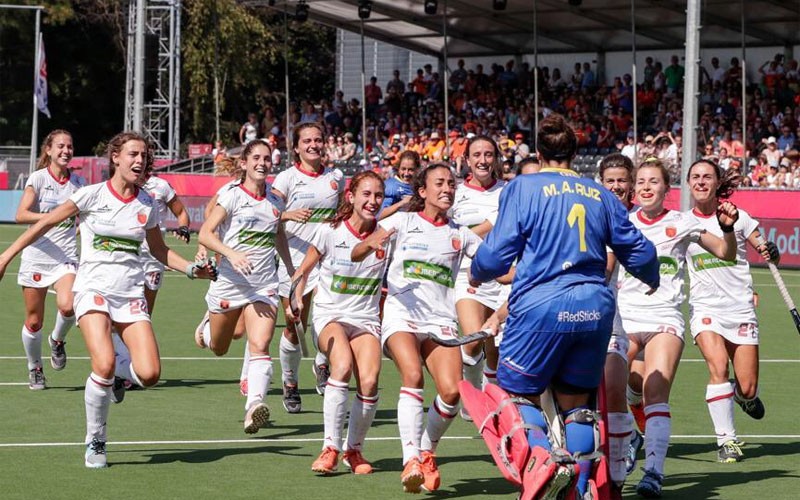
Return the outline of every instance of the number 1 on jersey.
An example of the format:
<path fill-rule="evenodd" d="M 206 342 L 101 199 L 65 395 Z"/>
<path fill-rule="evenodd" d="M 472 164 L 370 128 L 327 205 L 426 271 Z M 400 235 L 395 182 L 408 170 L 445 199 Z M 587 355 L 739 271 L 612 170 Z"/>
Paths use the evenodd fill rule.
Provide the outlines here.
<path fill-rule="evenodd" d="M 579 203 L 574 203 L 567 217 L 567 221 L 570 227 L 574 227 L 576 222 L 578 223 L 579 243 L 579 248 L 581 252 L 586 252 L 587 248 L 585 236 L 586 224 L 586 211 L 584 205 Z"/>

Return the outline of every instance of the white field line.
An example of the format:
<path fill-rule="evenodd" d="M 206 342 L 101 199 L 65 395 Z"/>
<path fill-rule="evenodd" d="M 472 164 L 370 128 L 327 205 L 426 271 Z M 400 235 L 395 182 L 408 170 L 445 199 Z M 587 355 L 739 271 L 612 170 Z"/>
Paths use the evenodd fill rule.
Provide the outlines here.
<path fill-rule="evenodd" d="M 261 445 L 283 443 L 298 443 L 319 442 L 321 438 L 277 438 L 273 439 L 254 438 L 252 439 L 190 440 L 127 441 L 109 442 L 109 446 L 132 446 L 201 445 L 240 444 Z M 22 442 L 18 443 L 0 443 L 0 448 L 29 448 L 85 446 L 84 442 L 47 442 L 31 443 Z M 756 434 L 752 435 L 738 435 L 744 439 L 799 439 L 800 435 L 796 434 L 783 435 L 777 434 Z M 677 440 L 714 439 L 716 435 L 672 435 L 670 439 Z M 480 440 L 480 436 L 443 436 L 443 440 Z M 373 437 L 365 439 L 369 441 L 398 441 L 400 437 Z"/>

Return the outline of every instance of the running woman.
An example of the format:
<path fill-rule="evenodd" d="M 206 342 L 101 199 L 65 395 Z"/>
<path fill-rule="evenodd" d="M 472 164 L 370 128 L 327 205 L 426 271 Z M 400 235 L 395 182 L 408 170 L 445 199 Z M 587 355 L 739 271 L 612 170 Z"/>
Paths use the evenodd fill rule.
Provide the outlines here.
<path fill-rule="evenodd" d="M 611 247 L 622 263 L 651 288 L 658 288 L 659 280 L 654 248 L 628 220 L 626 210 L 610 192 L 579 176 L 569 165 L 577 151 L 577 137 L 561 115 L 551 115 L 541 123 L 537 136 L 538 155 L 543 168 L 535 175 L 522 175 L 506 185 L 501 197 L 496 224 L 473 259 L 471 269 L 473 280 L 485 282 L 506 273 L 518 258 L 508 306 L 509 313 L 500 347 L 497 380 L 501 388 L 528 401 L 520 405 L 520 412 L 526 423 L 543 430 L 550 429 L 542 408 L 541 394 L 551 388 L 559 413 L 552 418 L 563 418 L 567 452 L 575 456 L 595 453 L 595 420 L 589 404 L 600 383 L 614 316 L 614 297 L 606 282 L 606 246 Z M 546 498 L 555 498 L 571 485 L 575 470 L 572 465 L 560 465 L 547 484 Z M 580 475 L 576 482 L 577 495 L 582 499 L 590 489 L 589 478 L 592 468 L 590 460 L 580 460 Z M 551 445 L 546 433 L 531 432 L 527 435 L 531 447 L 550 451 Z M 538 471 L 527 471 L 536 479 Z"/>
<path fill-rule="evenodd" d="M 222 193 L 200 230 L 199 240 L 203 246 L 223 257 L 219 269 L 219 279 L 211 284 L 206 296 L 209 318 L 202 331 L 204 344 L 219 357 L 226 354 L 234 335 L 240 316 L 244 316 L 250 354 L 247 378 L 248 382 L 244 424 L 244 433 L 253 434 L 269 423 L 270 410 L 264 401 L 273 371 L 269 347 L 273 335 L 278 303 L 277 293 L 278 283 L 276 259 L 279 255 L 284 261 L 289 261 L 288 249 L 280 220 L 285 207 L 283 201 L 272 192 L 266 179 L 270 172 L 272 152 L 270 146 L 262 141 L 251 141 L 244 146 L 240 160 L 245 176 L 241 184 Z"/>
<path fill-rule="evenodd" d="M 413 194 L 413 184 L 414 178 L 420 168 L 421 160 L 418 152 L 407 150 L 400 154 L 397 170 L 396 174 L 385 182 L 386 190 L 379 218 L 383 219 L 388 217 L 399 211 L 404 211 L 408 206 Z"/>
<path fill-rule="evenodd" d="M 299 163 L 276 175 L 272 189 L 286 204 L 286 210 L 282 215 L 285 226 L 293 267 L 299 267 L 318 228 L 335 215 L 339 198 L 345 184 L 343 173 L 338 169 L 326 168 L 323 163 L 324 149 L 324 132 L 317 122 L 305 122 L 296 126 L 293 131 L 293 142 Z M 299 341 L 294 325 L 291 321 L 281 336 L 279 349 L 283 384 L 283 405 L 288 413 L 298 413 L 303 409 L 298 386 L 298 380 L 301 352 Z M 318 269 L 313 269 L 309 275 L 304 297 L 301 320 L 305 331 L 307 329 L 311 295 L 318 281 Z M 328 372 L 327 361 L 322 354 L 318 353 L 314 363 L 318 394 L 324 393 Z M 278 271 L 280 284 L 279 292 L 284 310 L 289 307 L 290 272 L 281 264 Z"/>
<path fill-rule="evenodd" d="M 293 279 L 302 278 L 297 287 L 297 298 L 302 299 L 308 274 L 321 262 L 318 285 L 312 312 L 318 350 L 329 360 L 330 373 L 324 393 L 323 416 L 325 437 L 322 452 L 310 467 L 313 471 L 325 474 L 335 472 L 339 455 L 342 451 L 344 422 L 347 411 L 348 388 L 351 374 L 355 374 L 357 391 L 350 410 L 346 448 L 344 452 L 344 462 L 355 474 L 368 474 L 372 472 L 372 465 L 364 459 L 361 453 L 366 434 L 374 419 L 378 401 L 378 379 L 381 362 L 380 339 L 380 318 L 381 278 L 375 278 L 376 273 L 383 276 L 386 264 L 385 255 L 372 254 L 360 262 L 351 262 L 351 250 L 374 231 L 384 192 L 383 181 L 377 173 L 366 171 L 353 177 L 332 223 L 321 226 L 314 237 L 304 260 Z M 286 312 L 288 322 L 297 319 L 289 307 Z"/>
<path fill-rule="evenodd" d="M 32 391 L 45 389 L 46 385 L 41 358 L 42 344 L 41 332 L 43 325 L 47 289 L 52 285 L 56 293 L 57 314 L 54 329 L 47 339 L 51 349 L 51 365 L 54 370 L 63 370 L 66 364 L 65 338 L 69 330 L 75 323 L 72 288 L 77 268 L 77 244 L 76 221 L 73 217 L 59 224 L 23 250 L 17 282 L 22 288 L 26 314 L 21 336 L 26 355 L 29 374 L 29 387 Z M 68 166 L 73 156 L 73 139 L 69 132 L 59 129 L 49 133 L 43 142 L 37 170 L 28 177 L 16 215 L 16 223 L 35 224 L 85 185 L 85 179 L 71 173 Z"/>
<path fill-rule="evenodd" d="M 470 171 L 466 180 L 456 188 L 455 201 L 451 212 L 453 220 L 456 224 L 469 227 L 482 238 L 492 226 L 486 221 L 496 218 L 501 193 L 506 184 L 500 177 L 497 161 L 499 153 L 496 143 L 489 136 L 477 136 L 469 140 L 466 152 L 466 162 Z M 467 257 L 462 260 L 455 286 L 456 309 L 461 330 L 466 333 L 478 331 L 490 316 L 502 305 L 510 291 L 508 287 L 492 281 L 474 287 L 469 284 L 468 270 L 472 260 Z M 479 389 L 482 385 L 484 370 L 488 380 L 494 380 L 497 366 L 497 350 L 493 337 L 483 342 L 476 342 L 462 347 L 463 377 Z M 468 419 L 466 411 L 462 409 L 462 415 Z"/>
<path fill-rule="evenodd" d="M 620 274 L 618 285 L 618 305 L 623 327 L 630 341 L 628 359 L 633 361 L 642 349 L 644 353 L 643 387 L 631 387 L 637 392 L 642 393 L 645 419 L 645 446 L 646 452 L 645 475 L 636 488 L 639 495 L 649 498 L 660 497 L 664 474 L 664 465 L 671 429 L 669 395 L 684 345 L 684 322 L 680 307 L 684 299 L 683 291 L 685 262 L 688 245 L 696 243 L 716 257 L 725 260 L 735 259 L 736 243 L 733 226 L 739 216 L 735 206 L 727 201 L 718 207 L 716 214 L 724 239 L 707 232 L 691 215 L 665 209 L 663 204 L 669 189 L 669 172 L 659 159 L 651 158 L 642 163 L 636 172 L 635 194 L 641 208 L 629 216 L 634 225 L 655 245 L 660 265 L 661 287 L 653 294 L 647 296 L 648 287 L 627 272 Z"/>
<path fill-rule="evenodd" d="M 633 417 L 627 410 L 626 390 L 628 377 L 628 360 L 627 356 L 629 341 L 622 327 L 622 320 L 616 308 L 610 341 L 608 345 L 604 370 L 604 377 L 609 449 L 609 471 L 613 486 L 620 494 L 627 472 L 626 458 L 633 433 Z M 633 163 L 629 158 L 619 153 L 607 155 L 600 163 L 599 172 L 601 183 L 616 196 L 630 213 L 633 209 Z M 607 248 L 608 256 L 607 268 L 608 282 L 615 296 L 620 266 L 610 248 Z"/>
<path fill-rule="evenodd" d="M 776 245 L 772 242 L 764 243 L 756 221 L 743 210 L 739 210 L 739 218 L 732 228 L 736 241 L 736 258 L 728 261 L 718 259 L 696 244 L 689 245 L 687 255 L 690 283 L 690 327 L 693 338 L 706 361 L 709 372 L 709 380 L 706 390 L 706 400 L 717 439 L 718 462 L 729 463 L 740 461 L 743 457 L 734 426 L 734 400 L 753 419 L 762 419 L 766 410 L 758 395 L 759 357 L 758 353 L 759 337 L 758 321 L 753 300 L 753 286 L 746 254 L 747 243 L 761 253 L 766 260 L 777 263 L 780 256 Z M 736 178 L 724 175 L 716 164 L 708 160 L 700 160 L 690 167 L 687 178 L 695 206 L 690 216 L 711 235 L 723 236 L 722 230 L 713 218 L 722 200 L 731 196 Z M 733 363 L 735 384 L 729 381 L 728 361 Z"/>
<path fill-rule="evenodd" d="M 462 367 L 460 349 L 440 346 L 431 340 L 432 336 L 451 338 L 457 335 L 454 295 L 455 278 L 464 255 L 473 255 L 482 240 L 466 227 L 459 227 L 447 217 L 455 196 L 455 179 L 447 165 L 434 163 L 422 170 L 415 180 L 415 191 L 407 212 L 401 212 L 381 221 L 378 229 L 353 249 L 352 260 L 359 263 L 375 252 L 377 257 L 390 256 L 391 261 L 387 275 L 388 295 L 385 303 L 381 339 L 385 351 L 393 360 L 401 376 L 401 384 L 397 413 L 398 426 L 402 444 L 404 469 L 400 477 L 405 492 L 418 493 L 422 487 L 431 492 L 439 489 L 440 477 L 435 457 L 436 446 L 458 412 L 459 394 L 457 383 L 461 380 Z M 436 383 L 437 395 L 427 414 L 427 424 L 423 430 L 423 363 Z M 377 269 L 372 277 L 379 279 L 383 276 Z M 389 252 L 384 246 L 393 239 Z"/>
<path fill-rule="evenodd" d="M 150 196 L 137 186 L 147 164 L 148 150 L 144 137 L 136 133 L 123 132 L 110 140 L 108 146 L 110 179 L 106 182 L 84 187 L 33 225 L 0 255 L 0 278 L 14 257 L 53 227 L 78 215 L 81 222 L 81 250 L 80 263 L 73 289 L 75 293 L 75 313 L 89 353 L 92 372 L 86 381 L 85 398 L 87 432 L 86 437 L 85 466 L 91 468 L 107 467 L 106 444 L 106 427 L 114 382 L 115 358 L 111 330 L 116 330 L 130 351 L 132 361 L 124 367 L 117 366 L 117 372 L 126 371 L 125 377 L 144 387 L 151 387 L 159 380 L 161 367 L 157 344 L 144 296 L 144 273 L 140 254 L 142 242 L 147 239 L 152 255 L 172 268 L 184 270 L 189 278 L 215 278 L 215 272 L 207 266 L 200 267 L 182 258 L 164 244 L 158 224 L 156 209 Z"/>

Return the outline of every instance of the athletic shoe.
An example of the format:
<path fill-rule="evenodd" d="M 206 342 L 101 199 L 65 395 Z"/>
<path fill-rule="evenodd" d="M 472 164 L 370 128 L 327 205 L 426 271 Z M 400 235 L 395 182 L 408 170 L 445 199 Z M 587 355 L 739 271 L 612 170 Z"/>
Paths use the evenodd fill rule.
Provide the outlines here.
<path fill-rule="evenodd" d="M 353 473 L 359 475 L 366 474 L 370 474 L 374 471 L 372 465 L 364 458 L 359 450 L 346 450 L 343 456 L 343 462 Z"/>
<path fill-rule="evenodd" d="M 629 444 L 628 454 L 625 458 L 626 464 L 626 475 L 630 475 L 635 469 L 638 455 L 644 444 L 643 435 L 634 429 L 633 431 L 633 435 Z"/>
<path fill-rule="evenodd" d="M 646 417 L 644 411 L 644 407 L 643 403 L 640 403 L 636 405 L 629 405 L 630 409 L 640 433 L 645 433 L 646 421 Z"/>
<path fill-rule="evenodd" d="M 758 396 L 750 400 L 745 400 L 735 397 L 734 399 L 744 412 L 752 418 L 758 420 L 762 419 L 765 414 L 765 407 L 763 403 Z"/>
<path fill-rule="evenodd" d="M 247 396 L 248 390 L 248 381 L 246 378 L 241 380 L 240 381 L 239 385 L 240 389 L 240 394 L 245 397 Z"/>
<path fill-rule="evenodd" d="M 426 491 L 432 492 L 438 490 L 440 486 L 440 475 L 434 454 L 429 451 L 421 451 L 421 461 L 420 465 L 424 478 L 424 482 L 422 486 Z"/>
<path fill-rule="evenodd" d="M 718 448 L 718 462 L 723 463 L 735 463 L 740 461 L 745 457 L 738 443 L 732 440 L 733 441 L 728 441 Z"/>
<path fill-rule="evenodd" d="M 468 422 L 472 422 L 473 420 L 466 409 L 462 406 L 460 410 L 460 415 L 463 420 Z"/>
<path fill-rule="evenodd" d="M 85 456 L 85 466 L 88 468 L 93 468 L 95 469 L 107 467 L 106 443 L 97 439 L 93 439 L 86 447 Z"/>
<path fill-rule="evenodd" d="M 111 399 L 112 403 L 118 404 L 123 401 L 126 393 L 126 381 L 124 378 L 115 376 L 113 384 L 112 389 Z"/>
<path fill-rule="evenodd" d="M 247 410 L 244 421 L 244 433 L 251 434 L 257 433 L 260 428 L 266 427 L 269 421 L 270 413 L 268 406 L 263 403 L 259 403 L 252 406 Z"/>
<path fill-rule="evenodd" d="M 46 380 L 43 373 L 43 369 L 41 367 L 37 367 L 29 371 L 29 386 L 30 390 L 42 390 L 46 389 Z"/>
<path fill-rule="evenodd" d="M 64 369 L 67 362 L 67 358 L 64 345 L 65 345 L 65 341 L 57 341 L 48 336 L 48 340 L 51 350 L 51 365 L 55 371 L 59 371 Z"/>
<path fill-rule="evenodd" d="M 422 484 L 425 482 L 425 478 L 423 474 L 419 460 L 417 457 L 413 457 L 405 464 L 403 472 L 401 474 L 401 482 L 404 492 L 409 493 L 420 493 Z"/>
<path fill-rule="evenodd" d="M 330 446 L 324 448 L 318 458 L 312 463 L 311 470 L 318 473 L 325 474 L 333 473 L 337 470 L 339 451 L 332 447 Z"/>
<path fill-rule="evenodd" d="M 568 495 L 569 489 L 573 482 L 573 480 L 576 476 L 575 464 L 561 464 L 556 470 L 553 477 L 548 484 L 544 493 L 540 496 L 540 500 L 560 500 Z"/>
<path fill-rule="evenodd" d="M 318 394 L 324 396 L 325 390 L 330 373 L 329 366 L 326 364 L 322 364 L 318 365 L 315 360 L 312 366 L 313 372 L 315 376 L 316 380 L 316 390 Z"/>
<path fill-rule="evenodd" d="M 203 318 L 196 328 L 194 335 L 195 342 L 198 347 L 203 348 L 207 347 L 204 340 L 203 335 L 203 331 L 206 324 L 209 320 L 209 313 L 207 310 Z"/>
<path fill-rule="evenodd" d="M 660 498 L 662 494 L 662 485 L 664 477 L 663 475 L 658 473 L 653 470 L 645 470 L 645 475 L 644 476 L 637 486 L 636 491 L 641 497 L 648 498 Z"/>
<path fill-rule="evenodd" d="M 293 414 L 300 413 L 302 409 L 301 399 L 299 391 L 296 385 L 289 385 L 284 383 L 283 388 L 283 406 L 287 412 Z"/>

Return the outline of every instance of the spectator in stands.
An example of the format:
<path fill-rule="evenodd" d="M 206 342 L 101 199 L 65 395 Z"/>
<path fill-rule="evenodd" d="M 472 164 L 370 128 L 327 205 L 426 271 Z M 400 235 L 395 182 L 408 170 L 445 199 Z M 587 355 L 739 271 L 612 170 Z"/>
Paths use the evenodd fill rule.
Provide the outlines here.
<path fill-rule="evenodd" d="M 354 141 L 354 135 L 350 132 L 346 132 L 344 136 L 343 146 L 340 155 L 340 160 L 348 161 L 355 157 L 357 150 L 357 146 Z"/>
<path fill-rule="evenodd" d="M 513 148 L 515 154 L 514 157 L 514 163 L 517 164 L 530 156 L 530 149 L 528 145 L 524 142 L 525 138 L 524 134 L 517 132 L 514 136 L 514 140 L 515 144 Z"/>
<path fill-rule="evenodd" d="M 386 88 L 386 94 L 389 95 L 393 92 L 398 96 L 402 96 L 406 88 L 405 84 L 400 78 L 400 71 L 396 68 L 393 72 L 393 78 L 387 83 Z"/>
<path fill-rule="evenodd" d="M 560 71 L 558 68 L 554 68 L 552 72 L 552 76 L 548 83 L 549 90 L 554 91 L 561 91 L 568 84 L 562 79 Z"/>
<path fill-rule="evenodd" d="M 664 71 L 664 75 L 666 79 L 667 89 L 669 93 L 675 94 L 682 93 L 683 87 L 683 80 L 685 71 L 683 66 L 679 66 L 679 59 L 677 55 L 673 55 L 671 58 L 671 64 Z"/>
<path fill-rule="evenodd" d="M 262 133 L 266 134 L 270 132 L 275 126 L 279 124 L 279 121 L 272 106 L 267 105 L 262 108 L 263 117 L 261 121 L 261 129 Z"/>
<path fill-rule="evenodd" d="M 367 116 L 373 120 L 377 120 L 380 103 L 383 97 L 382 91 L 379 85 L 377 85 L 377 76 L 372 76 L 369 83 L 365 87 L 364 94 Z"/>
<path fill-rule="evenodd" d="M 325 154 L 328 159 L 336 161 L 340 159 L 339 154 L 339 148 L 337 145 L 337 137 L 332 134 L 327 136 L 325 148 Z"/>
<path fill-rule="evenodd" d="M 781 150 L 777 146 L 777 141 L 774 136 L 770 136 L 763 142 L 766 144 L 766 148 L 763 150 L 763 154 L 766 156 L 768 165 L 771 167 L 773 166 L 777 169 L 781 158 L 783 155 Z"/>
<path fill-rule="evenodd" d="M 591 66 L 589 62 L 583 62 L 583 71 L 581 83 L 581 89 L 588 90 L 594 89 L 597 83 L 595 77 L 594 73 L 591 69 Z"/>
<path fill-rule="evenodd" d="M 792 128 L 785 124 L 782 128 L 782 134 L 777 140 L 777 148 L 783 151 L 788 151 L 794 148 L 796 137 L 792 132 Z"/>
<path fill-rule="evenodd" d="M 243 124 L 239 132 L 239 139 L 241 144 L 245 145 L 251 141 L 257 139 L 259 134 L 258 116 L 254 113 L 248 113 L 248 121 Z"/>

